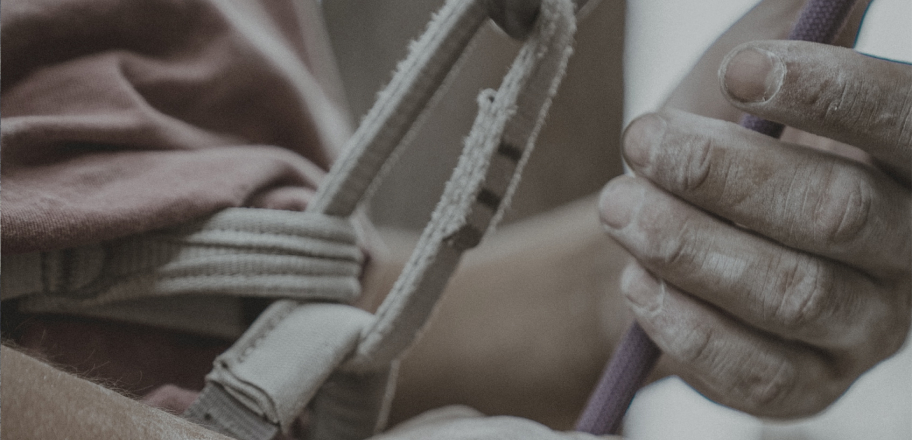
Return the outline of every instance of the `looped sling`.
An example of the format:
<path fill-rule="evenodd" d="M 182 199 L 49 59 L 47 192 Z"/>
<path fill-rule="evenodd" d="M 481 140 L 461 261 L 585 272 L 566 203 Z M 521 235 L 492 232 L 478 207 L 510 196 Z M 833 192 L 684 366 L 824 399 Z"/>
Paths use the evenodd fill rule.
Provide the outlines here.
<path fill-rule="evenodd" d="M 228 435 L 248 439 L 269 439 L 281 430 L 286 431 L 309 404 L 310 439 L 361 439 L 382 429 L 391 398 L 397 360 L 426 323 L 462 253 L 478 244 L 502 217 L 564 73 L 572 48 L 575 23 L 573 3 L 569 0 L 543 0 L 536 23 L 498 90 L 483 90 L 478 98 L 479 110 L 458 163 L 430 220 L 397 282 L 374 315 L 341 303 L 282 300 L 271 305 L 230 349 L 218 357 L 199 398 L 185 413 L 185 417 Z M 375 184 L 389 160 L 447 78 L 478 29 L 488 18 L 484 0 L 449 0 L 435 16 L 424 35 L 414 43 L 409 54 L 349 142 L 304 214 L 346 218 L 352 214 L 370 187 Z"/>

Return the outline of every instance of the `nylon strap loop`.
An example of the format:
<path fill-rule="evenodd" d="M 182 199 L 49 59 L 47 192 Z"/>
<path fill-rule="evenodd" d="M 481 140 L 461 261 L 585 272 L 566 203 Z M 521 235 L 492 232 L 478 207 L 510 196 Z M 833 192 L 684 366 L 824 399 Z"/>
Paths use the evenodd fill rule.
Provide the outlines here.
<path fill-rule="evenodd" d="M 312 213 L 299 213 L 265 209 L 229 208 L 198 222 L 87 246 L 56 251 L 4 256 L 2 284 L 4 299 L 24 297 L 20 305 L 21 310 L 31 312 L 62 312 L 73 313 L 131 300 L 182 295 L 223 295 L 351 302 L 360 294 L 359 278 L 363 258 L 353 225 L 347 219 Z"/>
<path fill-rule="evenodd" d="M 372 327 L 366 330 L 356 355 L 345 367 L 357 371 L 374 368 L 389 363 L 404 351 L 427 321 L 458 262 L 463 251 L 475 246 L 485 234 L 496 226 L 510 200 L 563 75 L 572 49 L 575 21 L 572 2 L 546 1 L 541 4 L 538 21 L 497 91 L 483 90 L 478 99 L 479 111 L 459 161 L 432 216 L 403 272 L 377 313 L 377 319 Z"/>
<path fill-rule="evenodd" d="M 544 0 L 534 29 L 497 91 L 483 91 L 479 98 L 479 112 L 457 166 L 409 262 L 375 316 L 365 319 L 342 316 L 354 307 L 322 304 L 321 312 L 339 316 L 329 321 L 312 314 L 315 304 L 299 305 L 291 301 L 280 301 L 262 314 L 248 333 L 216 362 L 216 368 L 207 378 L 266 420 L 287 430 L 309 400 L 317 395 L 310 417 L 314 439 L 360 439 L 382 427 L 390 398 L 390 369 L 426 323 L 463 251 L 476 245 L 503 215 L 564 72 L 572 47 L 575 24 L 571 0 Z M 483 0 L 449 0 L 435 17 L 384 91 L 325 180 L 307 211 L 335 216 L 349 216 L 371 186 L 375 185 L 393 152 L 414 126 L 486 17 Z M 198 401 L 187 415 L 205 413 L 204 402 Z M 322 340 L 318 355 L 307 354 L 314 342 Z M 325 384 L 329 388 L 318 393 L 317 387 L 332 375 L 338 379 Z M 296 319 L 304 314 L 320 323 Z M 363 421 L 376 421 L 365 432 Z M 343 414 L 351 423 L 339 422 Z M 315 363 L 306 359 L 323 359 Z"/>

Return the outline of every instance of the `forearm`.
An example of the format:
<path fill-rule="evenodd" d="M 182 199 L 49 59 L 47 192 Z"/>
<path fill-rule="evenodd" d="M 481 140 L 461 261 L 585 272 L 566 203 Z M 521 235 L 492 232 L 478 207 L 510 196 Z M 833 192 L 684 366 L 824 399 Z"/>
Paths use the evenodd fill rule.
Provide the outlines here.
<path fill-rule="evenodd" d="M 0 372 L 2 376 L 2 424 L 2 438 L 32 438 L 37 439 L 68 438 L 74 440 L 94 440 L 108 438 L 165 439 L 229 439 L 175 416 L 142 404 L 101 386 L 56 369 L 33 358 L 4 346 L 0 355 Z"/>

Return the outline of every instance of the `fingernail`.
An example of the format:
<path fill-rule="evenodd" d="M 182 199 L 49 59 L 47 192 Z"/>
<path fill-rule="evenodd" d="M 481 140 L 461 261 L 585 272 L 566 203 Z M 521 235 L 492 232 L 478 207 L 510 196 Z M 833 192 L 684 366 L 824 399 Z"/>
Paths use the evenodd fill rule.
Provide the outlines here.
<path fill-rule="evenodd" d="M 627 266 L 624 270 L 621 277 L 621 289 L 632 308 L 642 311 L 654 311 L 661 305 L 664 292 L 664 288 L 656 278 L 639 265 L 641 264 L 633 263 Z"/>
<path fill-rule="evenodd" d="M 786 71 L 784 64 L 776 54 L 764 50 L 752 48 L 745 48 L 729 57 L 728 61 L 722 65 L 723 86 L 729 96 L 739 101 L 747 103 L 754 103 L 767 101 L 779 91 Z"/>
<path fill-rule="evenodd" d="M 600 214 L 604 225 L 609 229 L 620 229 L 625 227 L 637 213 L 642 203 L 643 191 L 633 178 L 627 177 L 622 177 L 609 182 L 603 190 L 600 196 L 599 205 Z"/>
<path fill-rule="evenodd" d="M 652 152 L 658 148 L 664 136 L 667 124 L 663 118 L 656 114 L 647 114 L 633 121 L 628 127 L 623 136 L 623 145 L 625 156 L 630 164 L 641 168 L 646 167 L 651 161 Z"/>

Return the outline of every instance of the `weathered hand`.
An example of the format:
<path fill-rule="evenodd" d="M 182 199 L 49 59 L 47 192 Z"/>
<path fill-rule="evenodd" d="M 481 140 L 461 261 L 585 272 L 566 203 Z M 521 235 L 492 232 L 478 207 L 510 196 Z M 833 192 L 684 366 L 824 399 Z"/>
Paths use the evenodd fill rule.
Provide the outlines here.
<path fill-rule="evenodd" d="M 608 184 L 602 193 L 601 212 L 606 231 L 639 260 L 626 269 L 621 285 L 638 321 L 671 360 L 676 373 L 713 400 L 758 415 L 788 418 L 816 413 L 837 399 L 859 375 L 898 350 L 908 333 L 912 311 L 912 192 L 912 66 L 871 58 L 846 49 L 801 42 L 765 41 L 739 46 L 727 57 L 720 72 L 724 95 L 737 108 L 864 150 L 879 167 L 820 150 L 772 139 L 732 124 L 669 109 L 634 120 L 624 135 L 624 154 L 638 177 L 619 177 Z"/>

